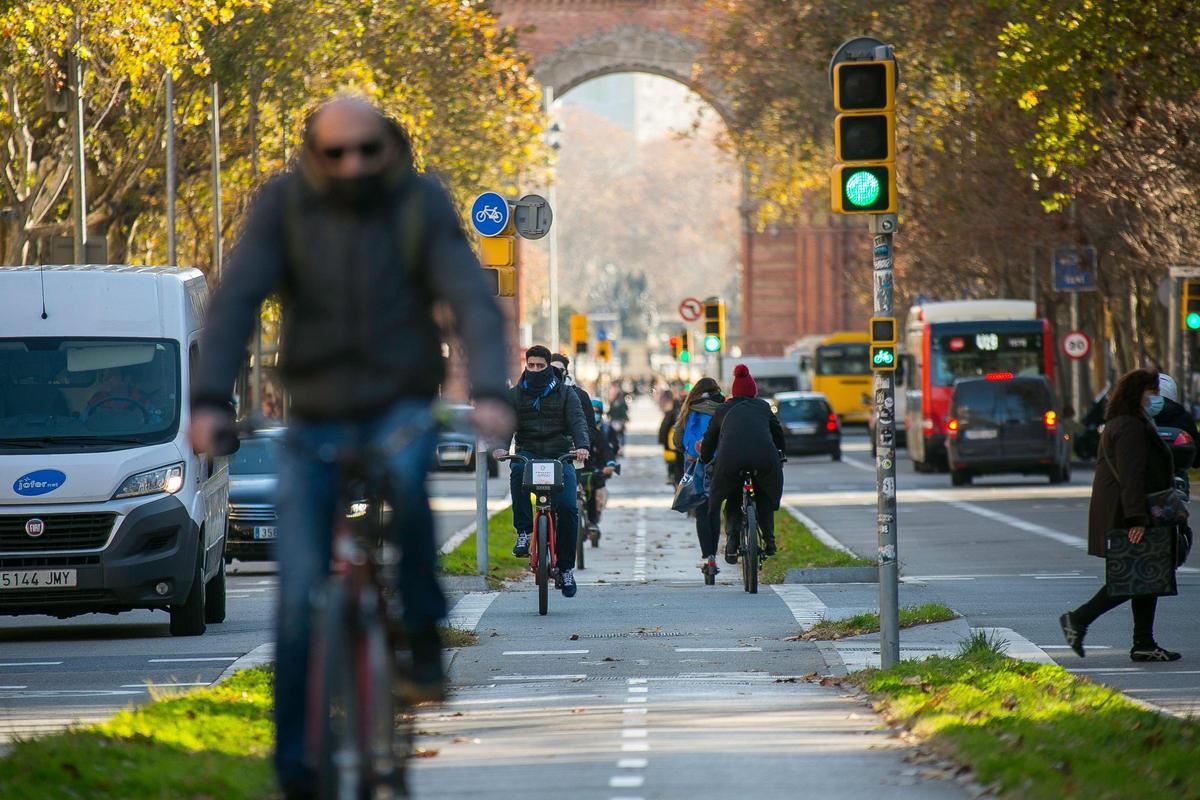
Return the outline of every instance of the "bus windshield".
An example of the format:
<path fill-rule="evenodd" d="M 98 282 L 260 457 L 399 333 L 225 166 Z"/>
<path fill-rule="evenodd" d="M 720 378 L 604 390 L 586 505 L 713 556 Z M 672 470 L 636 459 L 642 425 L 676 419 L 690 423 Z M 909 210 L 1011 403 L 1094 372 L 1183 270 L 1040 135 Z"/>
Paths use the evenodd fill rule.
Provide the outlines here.
<path fill-rule="evenodd" d="M 950 387 L 958 379 L 982 377 L 992 373 L 1010 373 L 1015 376 L 1044 374 L 1043 337 L 1041 333 L 1023 332 L 998 332 L 985 331 L 972 333 L 934 334 L 931 343 L 931 356 L 932 366 L 930 377 L 932 386 Z"/>
<path fill-rule="evenodd" d="M 822 345 L 817 348 L 817 375 L 822 376 L 849 375 L 870 375 L 869 358 L 869 346 L 864 343 Z"/>

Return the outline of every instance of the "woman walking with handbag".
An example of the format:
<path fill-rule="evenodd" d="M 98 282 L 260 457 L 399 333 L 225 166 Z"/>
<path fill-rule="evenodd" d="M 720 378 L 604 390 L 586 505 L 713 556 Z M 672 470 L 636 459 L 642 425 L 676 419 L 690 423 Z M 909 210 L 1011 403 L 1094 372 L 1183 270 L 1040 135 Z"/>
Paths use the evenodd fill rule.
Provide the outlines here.
<path fill-rule="evenodd" d="M 1143 541 L 1152 522 L 1148 495 L 1172 490 L 1173 465 L 1171 452 L 1158 436 L 1152 419 L 1161 404 L 1157 372 L 1139 368 L 1128 373 L 1118 381 L 1105 410 L 1105 425 L 1101 438 L 1089 509 L 1088 554 L 1104 558 L 1109 554 L 1109 536 L 1118 530 L 1135 546 Z M 1084 637 L 1089 626 L 1101 615 L 1131 599 L 1134 626 L 1131 659 L 1135 661 L 1174 661 L 1182 658 L 1180 654 L 1163 648 L 1154 641 L 1153 628 L 1158 596 L 1154 594 L 1116 595 L 1107 581 L 1097 594 L 1078 608 L 1062 615 L 1059 620 L 1067 643 L 1079 656 L 1084 657 Z"/>
<path fill-rule="evenodd" d="M 697 461 L 699 454 L 699 446 L 704 434 L 716 411 L 725 401 L 716 379 L 705 377 L 697 381 L 683 403 L 673 429 L 670 434 L 670 441 L 675 450 L 689 463 Z M 696 529 L 702 555 L 701 569 L 714 576 L 719 572 L 716 560 L 716 555 L 720 533 L 719 525 L 714 529 L 707 510 L 707 504 L 695 509 Z"/>

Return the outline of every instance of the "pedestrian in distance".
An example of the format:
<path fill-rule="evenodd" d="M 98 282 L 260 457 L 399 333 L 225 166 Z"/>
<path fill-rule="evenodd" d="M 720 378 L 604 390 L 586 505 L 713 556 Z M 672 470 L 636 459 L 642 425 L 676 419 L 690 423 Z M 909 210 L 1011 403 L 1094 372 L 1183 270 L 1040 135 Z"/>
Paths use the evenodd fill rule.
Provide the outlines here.
<path fill-rule="evenodd" d="M 683 467 L 683 461 L 672 441 L 671 432 L 678 418 L 680 405 L 672 391 L 664 390 L 659 396 L 659 407 L 663 414 L 657 438 L 658 443 L 663 449 L 663 457 L 667 471 L 667 484 L 673 486 L 677 485 L 682 475 Z M 612 411 L 610 407 L 610 419 L 612 419 Z"/>
<path fill-rule="evenodd" d="M 1105 410 L 1105 425 L 1101 438 L 1089 509 L 1088 530 L 1088 554 L 1102 558 L 1106 557 L 1108 533 L 1115 529 L 1126 530 L 1130 543 L 1137 544 L 1143 539 L 1150 521 L 1147 495 L 1172 488 L 1174 467 L 1171 451 L 1158 435 L 1153 420 L 1163 404 L 1157 372 L 1137 368 L 1121 377 L 1111 395 Z M 1130 654 L 1132 661 L 1176 661 L 1182 656 L 1158 645 L 1154 638 L 1153 629 L 1158 597 L 1154 595 L 1136 595 L 1131 598 L 1111 596 L 1107 583 L 1089 600 L 1078 608 L 1061 615 L 1060 622 L 1067 644 L 1081 657 L 1085 656 L 1084 641 L 1088 628 L 1101 615 L 1131 599 L 1133 619 L 1133 644 Z"/>
<path fill-rule="evenodd" d="M 729 502 L 726 512 L 727 536 L 725 556 L 727 563 L 736 564 L 738 560 L 738 537 L 728 533 L 738 530 L 742 523 L 740 500 L 742 485 L 740 474 L 746 470 L 752 471 L 758 522 L 763 534 L 764 555 L 775 555 L 774 512 L 780 508 L 783 484 L 782 458 L 785 442 L 781 424 L 768 403 L 757 397 L 757 386 L 747 367 L 739 363 L 734 369 L 731 396 L 715 413 L 701 441 L 700 462 L 714 464 L 709 491 L 709 524 L 719 530 L 722 503 Z"/>
<path fill-rule="evenodd" d="M 699 459 L 700 444 L 715 414 L 726 403 L 716 379 L 704 377 L 697 381 L 685 399 L 671 434 L 673 446 L 680 453 L 686 465 Z M 706 505 L 695 511 L 696 529 L 702 556 L 701 570 L 707 567 L 715 575 L 719 570 L 716 563 L 716 557 L 721 527 L 713 525 Z"/>

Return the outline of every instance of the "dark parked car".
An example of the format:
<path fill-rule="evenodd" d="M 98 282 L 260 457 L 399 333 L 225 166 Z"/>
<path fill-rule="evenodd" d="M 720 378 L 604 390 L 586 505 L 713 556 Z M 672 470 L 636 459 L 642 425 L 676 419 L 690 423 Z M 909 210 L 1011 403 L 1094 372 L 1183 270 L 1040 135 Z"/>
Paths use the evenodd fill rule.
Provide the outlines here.
<path fill-rule="evenodd" d="M 279 471 L 278 456 L 282 445 L 283 427 L 255 431 L 242 438 L 239 449 L 230 459 L 229 509 L 226 542 L 226 562 L 235 559 L 251 561 L 272 560 L 273 546 L 277 533 L 275 499 Z"/>
<path fill-rule="evenodd" d="M 1070 458 L 1068 438 L 1059 420 L 1050 383 L 1044 376 L 1015 376 L 1010 373 L 996 373 L 984 377 L 958 381 L 953 390 L 947 427 L 947 443 L 952 483 L 956 486 L 968 485 L 974 476 L 999 473 L 1046 474 L 1052 483 L 1062 483 L 1070 480 Z"/>
<path fill-rule="evenodd" d="M 473 471 L 475 467 L 475 436 L 471 429 L 469 418 L 472 408 L 469 404 L 447 405 L 444 423 L 439 435 L 435 456 L 435 467 L 439 470 L 458 470 Z M 490 477 L 496 477 L 499 473 L 499 464 L 488 454 L 487 472 Z"/>
<path fill-rule="evenodd" d="M 816 392 L 799 391 L 776 393 L 772 402 L 784 431 L 787 454 L 829 454 L 833 460 L 840 460 L 842 431 L 837 417 L 825 396 Z"/>

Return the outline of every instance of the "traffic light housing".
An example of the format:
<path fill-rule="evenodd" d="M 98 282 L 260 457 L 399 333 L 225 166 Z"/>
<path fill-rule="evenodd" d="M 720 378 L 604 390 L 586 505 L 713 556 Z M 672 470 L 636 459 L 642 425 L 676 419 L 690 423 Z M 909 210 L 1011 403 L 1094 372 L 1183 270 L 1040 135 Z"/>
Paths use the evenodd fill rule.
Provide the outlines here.
<path fill-rule="evenodd" d="M 678 360 L 682 363 L 690 363 L 693 351 L 695 353 L 692 331 L 684 329 L 680 334 L 680 349 L 678 355 Z"/>
<path fill-rule="evenodd" d="M 569 326 L 571 345 L 571 349 L 574 355 L 586 354 L 588 351 L 588 339 L 587 335 L 588 319 L 586 315 L 582 314 L 572 314 L 570 317 Z"/>
<path fill-rule="evenodd" d="M 834 123 L 835 156 L 836 162 L 831 173 L 831 200 L 833 212 L 842 214 L 895 213 L 897 209 L 897 192 L 896 183 L 895 62 L 891 60 L 876 61 L 848 61 L 836 64 L 833 72 L 834 106 L 839 113 Z"/>
<path fill-rule="evenodd" d="M 672 358 L 679 361 L 680 354 L 682 347 L 682 340 L 680 336 L 674 335 L 669 337 L 668 341 L 671 351 Z"/>
<path fill-rule="evenodd" d="M 711 298 L 704 303 L 704 335 L 703 346 L 705 351 L 710 353 L 720 352 L 724 349 L 725 337 L 725 305 L 722 301 L 715 298 Z"/>
<path fill-rule="evenodd" d="M 596 355 L 598 361 L 605 362 L 611 362 L 612 347 L 612 343 L 605 339 L 597 341 L 596 350 Z"/>
<path fill-rule="evenodd" d="M 478 236 L 480 261 L 493 296 L 506 297 L 514 297 L 516 293 L 515 249 L 515 238 L 510 229 L 494 237 Z"/>
<path fill-rule="evenodd" d="M 1195 331 L 1200 329 L 1200 280 L 1184 280 L 1181 298 L 1181 327 L 1185 330 Z"/>

